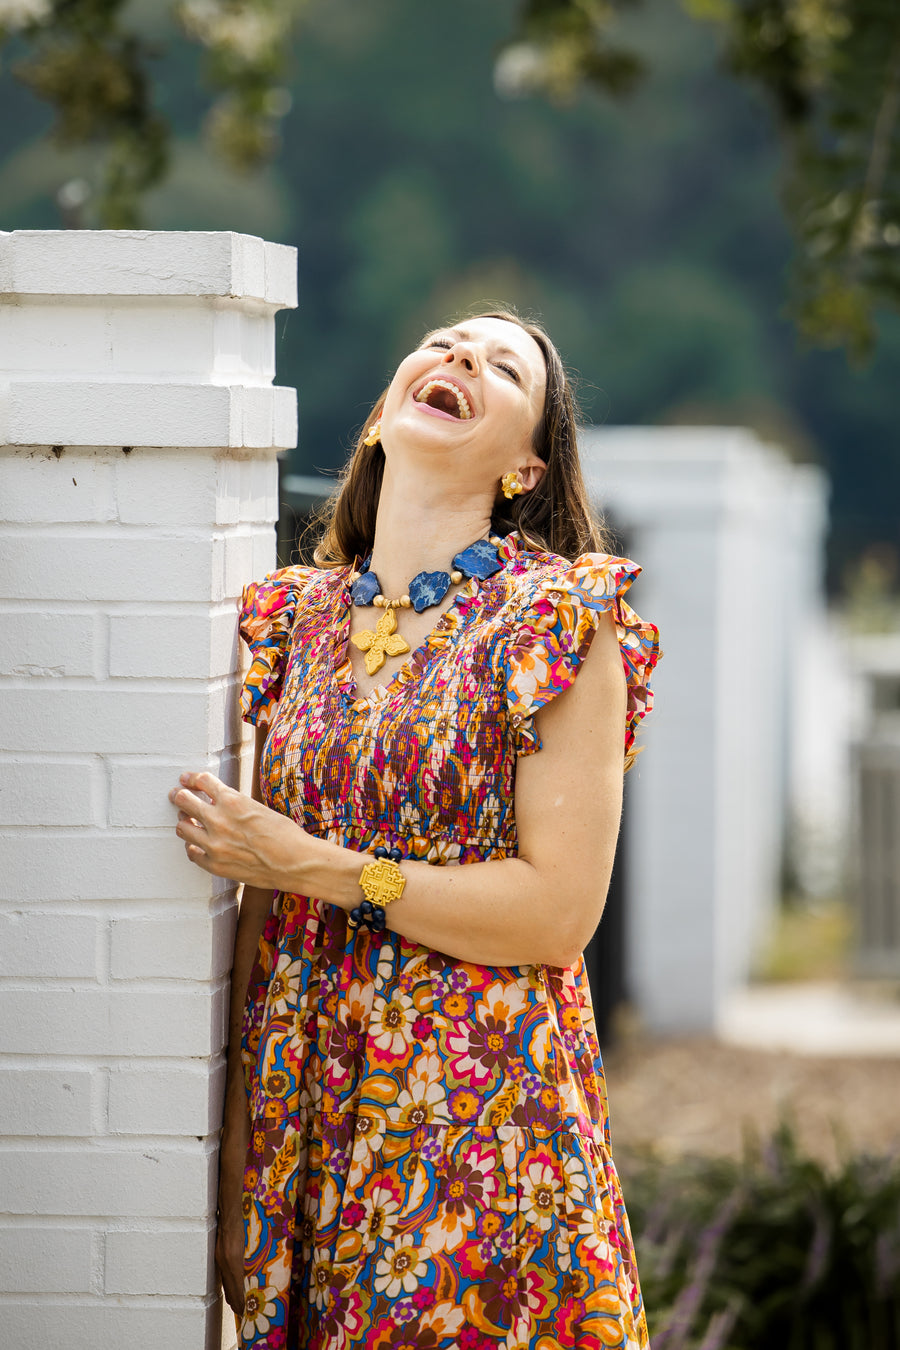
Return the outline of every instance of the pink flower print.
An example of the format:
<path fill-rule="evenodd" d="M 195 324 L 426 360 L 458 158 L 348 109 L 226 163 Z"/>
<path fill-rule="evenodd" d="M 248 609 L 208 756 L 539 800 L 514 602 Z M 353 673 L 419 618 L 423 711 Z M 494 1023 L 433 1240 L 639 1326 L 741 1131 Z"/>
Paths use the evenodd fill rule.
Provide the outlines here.
<path fill-rule="evenodd" d="M 353 1202 L 345 1208 L 343 1216 L 346 1226 L 353 1228 L 358 1228 L 366 1217 L 366 1211 L 364 1206 L 358 1202 Z"/>

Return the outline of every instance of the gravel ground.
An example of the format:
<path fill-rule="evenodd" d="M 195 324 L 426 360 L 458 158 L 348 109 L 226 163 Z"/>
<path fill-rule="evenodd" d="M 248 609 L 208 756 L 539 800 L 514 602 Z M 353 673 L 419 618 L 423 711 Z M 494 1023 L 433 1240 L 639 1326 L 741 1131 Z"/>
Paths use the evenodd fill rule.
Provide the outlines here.
<path fill-rule="evenodd" d="M 737 1047 L 701 1037 L 655 1041 L 627 1034 L 605 1055 L 614 1157 L 627 1161 L 627 1154 L 652 1148 L 663 1156 L 740 1154 L 747 1129 L 764 1139 L 786 1114 L 792 1121 L 803 1149 L 832 1165 L 845 1143 L 854 1152 L 900 1153 L 900 1058 L 827 1058 Z"/>

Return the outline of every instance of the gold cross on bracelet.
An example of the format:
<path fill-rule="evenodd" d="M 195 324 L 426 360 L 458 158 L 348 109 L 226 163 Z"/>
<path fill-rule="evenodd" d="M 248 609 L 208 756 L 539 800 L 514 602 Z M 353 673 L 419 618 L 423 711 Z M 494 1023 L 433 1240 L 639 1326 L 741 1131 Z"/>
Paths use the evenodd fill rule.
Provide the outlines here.
<path fill-rule="evenodd" d="M 367 864 L 363 867 L 359 879 L 359 884 L 367 900 L 374 904 L 385 907 L 401 896 L 406 884 L 406 879 L 396 862 L 383 858 Z"/>

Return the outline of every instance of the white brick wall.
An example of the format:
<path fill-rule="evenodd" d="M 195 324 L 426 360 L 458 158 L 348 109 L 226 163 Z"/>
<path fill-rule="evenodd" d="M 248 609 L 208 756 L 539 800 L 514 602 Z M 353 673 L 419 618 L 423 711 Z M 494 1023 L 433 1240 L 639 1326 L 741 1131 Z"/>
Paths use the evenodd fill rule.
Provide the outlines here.
<path fill-rule="evenodd" d="M 223 1086 L 227 975 L 235 915 L 233 887 L 187 864 L 166 794 L 184 767 L 209 767 L 236 784 L 247 737 L 238 718 L 239 661 L 235 601 L 244 583 L 273 566 L 277 451 L 293 442 L 294 391 L 274 388 L 274 313 L 294 301 L 294 250 L 234 235 L 19 232 L 0 237 L 0 562 L 0 1112 L 0 1343 L 80 1350 L 108 1345 L 173 1350 L 219 1346 L 220 1314 L 211 1261 L 216 1148 Z"/>

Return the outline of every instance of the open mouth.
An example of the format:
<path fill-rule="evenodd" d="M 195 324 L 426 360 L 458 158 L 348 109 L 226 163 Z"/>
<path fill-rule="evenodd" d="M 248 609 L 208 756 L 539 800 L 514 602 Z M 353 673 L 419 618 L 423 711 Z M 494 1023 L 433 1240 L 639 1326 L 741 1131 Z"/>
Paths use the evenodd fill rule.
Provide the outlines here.
<path fill-rule="evenodd" d="M 429 381 L 418 390 L 414 396 L 416 402 L 425 404 L 433 410 L 460 420 L 470 420 L 473 414 L 465 394 L 460 386 L 453 382 L 439 377 Z"/>

